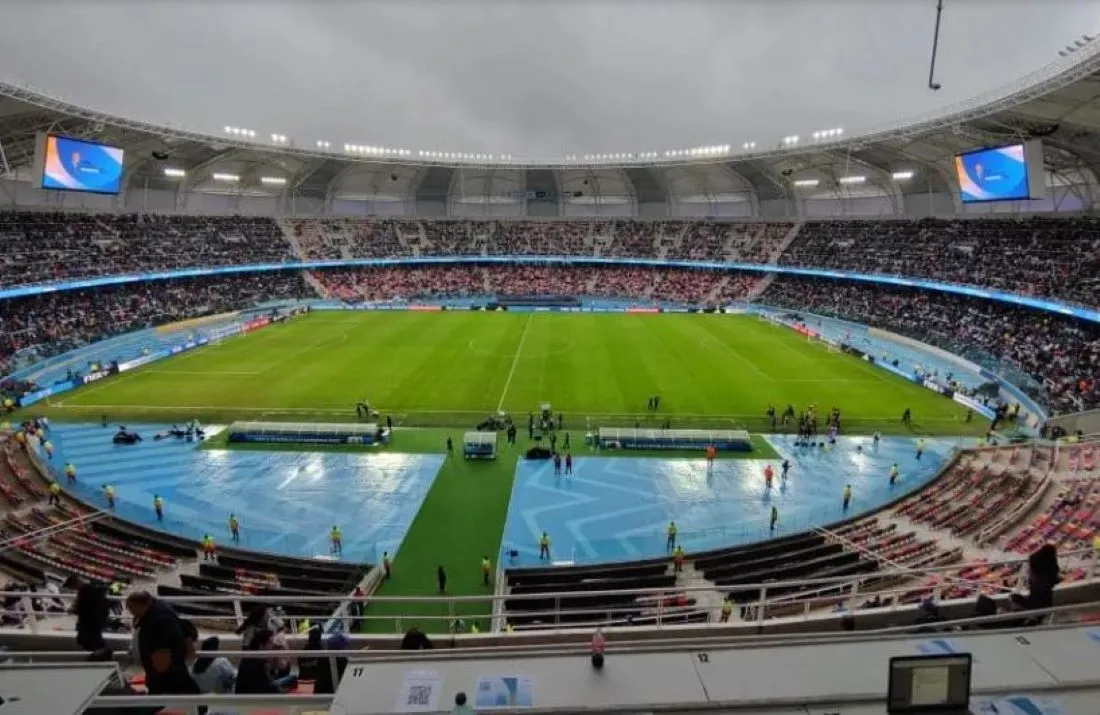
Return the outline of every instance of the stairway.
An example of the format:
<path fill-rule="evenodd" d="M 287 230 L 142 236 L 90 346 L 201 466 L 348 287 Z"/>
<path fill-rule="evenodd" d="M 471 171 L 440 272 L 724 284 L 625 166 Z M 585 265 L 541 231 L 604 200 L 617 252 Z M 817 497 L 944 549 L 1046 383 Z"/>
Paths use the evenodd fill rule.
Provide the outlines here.
<path fill-rule="evenodd" d="M 284 237 L 291 246 L 294 257 L 300 260 L 302 259 L 302 253 L 300 245 L 297 239 L 296 233 L 286 218 L 277 218 L 276 222 L 280 229 Z"/>
<path fill-rule="evenodd" d="M 757 282 L 754 286 L 748 293 L 744 299 L 748 302 L 754 301 L 763 294 L 776 278 L 778 274 L 769 273 L 764 275 L 763 279 Z"/>
<path fill-rule="evenodd" d="M 715 286 L 710 293 L 708 293 L 703 302 L 710 305 L 716 304 L 718 298 L 728 285 L 730 279 L 730 275 L 724 275 L 721 279 Z"/>
<path fill-rule="evenodd" d="M 314 271 L 303 271 L 303 277 L 307 284 L 308 284 L 312 287 L 319 297 L 327 299 L 331 298 L 331 296 L 325 287 L 317 278 Z"/>
<path fill-rule="evenodd" d="M 702 573 L 696 570 L 692 562 L 686 562 L 683 571 L 677 575 L 676 586 L 683 588 L 689 588 L 708 589 L 704 590 L 691 591 L 688 597 L 696 599 L 696 607 L 710 612 L 710 622 L 720 622 L 723 595 L 717 584 L 706 579 Z M 739 609 L 735 607 L 729 622 L 741 622 Z"/>
<path fill-rule="evenodd" d="M 768 258 L 767 263 L 772 264 L 776 264 L 779 258 L 794 241 L 804 223 L 802 220 L 797 220 L 785 236 L 776 249 Z"/>

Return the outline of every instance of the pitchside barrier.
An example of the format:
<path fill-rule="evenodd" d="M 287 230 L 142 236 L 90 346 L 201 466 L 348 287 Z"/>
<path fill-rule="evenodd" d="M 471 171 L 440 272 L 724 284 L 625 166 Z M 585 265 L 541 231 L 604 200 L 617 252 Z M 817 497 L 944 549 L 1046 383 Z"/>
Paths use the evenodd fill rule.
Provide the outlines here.
<path fill-rule="evenodd" d="M 597 435 L 597 444 L 602 449 L 682 450 L 696 450 L 701 451 L 710 446 L 723 451 L 751 451 L 752 447 L 749 432 L 741 430 L 646 429 L 622 428 L 599 428 Z"/>
<path fill-rule="evenodd" d="M 370 445 L 389 442 L 390 433 L 376 424 L 334 423 L 261 422 L 233 422 L 227 430 L 227 438 L 229 442 L 255 443 L 284 443 L 346 445 Z"/>

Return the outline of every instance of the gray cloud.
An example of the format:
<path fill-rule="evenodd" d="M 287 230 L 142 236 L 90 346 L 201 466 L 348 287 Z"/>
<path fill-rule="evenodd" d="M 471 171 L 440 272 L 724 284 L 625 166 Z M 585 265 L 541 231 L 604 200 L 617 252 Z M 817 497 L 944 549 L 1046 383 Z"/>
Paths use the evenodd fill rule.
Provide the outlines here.
<path fill-rule="evenodd" d="M 9 0 L 0 4 L 0 64 L 6 77 L 95 108 L 209 132 L 230 124 L 286 134 L 307 146 L 317 139 L 418 149 L 559 156 L 565 153 L 643 151 L 714 144 L 775 143 L 782 135 L 838 126 L 854 131 L 920 113 L 985 92 L 1053 61 L 1062 46 L 1095 27 L 1100 0 L 947 0 L 938 67 L 944 90 L 934 94 L 925 88 L 935 0 L 600 1 L 410 0 L 360 2 L 94 1 Z"/>

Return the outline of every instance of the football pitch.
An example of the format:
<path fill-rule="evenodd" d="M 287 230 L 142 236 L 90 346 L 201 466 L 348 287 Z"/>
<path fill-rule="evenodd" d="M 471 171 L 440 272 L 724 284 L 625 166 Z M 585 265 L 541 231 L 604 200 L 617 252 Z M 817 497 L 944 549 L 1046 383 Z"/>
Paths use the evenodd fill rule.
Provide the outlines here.
<path fill-rule="evenodd" d="M 743 315 L 432 312 L 318 312 L 99 381 L 32 410 L 59 419 L 161 424 L 195 417 L 210 424 L 238 419 L 355 421 L 354 402 L 364 398 L 399 425 L 425 428 L 401 430 L 383 451 L 440 454 L 448 437 L 460 444 L 462 432 L 499 408 L 513 413 L 522 429 L 527 414 L 549 401 L 575 435 L 590 427 L 670 424 L 674 427 L 746 428 L 755 433 L 770 431 L 763 415 L 768 405 L 841 409 L 846 434 L 872 433 L 947 435 L 980 434 L 985 420 L 965 421 L 965 410 L 955 403 L 856 358 L 832 351 L 787 329 Z M 480 559 L 500 553 L 518 459 L 530 444 L 523 428 L 517 449 L 505 449 L 494 462 L 446 458 L 395 555 L 394 574 L 377 592 L 382 596 L 420 597 L 436 595 L 436 566 L 446 566 L 450 594 L 477 597 L 492 591 L 481 583 Z M 424 629 L 443 633 L 456 613 L 476 621 L 493 608 L 489 601 L 461 601 L 450 612 L 436 602 L 373 602 L 366 630 L 401 633 L 417 615 Z M 363 450 L 359 447 L 314 448 L 301 445 L 226 445 L 223 433 L 203 444 L 203 448 L 278 451 Z M 756 433 L 752 452 L 723 454 L 724 458 L 775 459 L 776 451 Z M 699 455 L 633 452 L 628 456 L 670 458 Z M 646 411 L 648 398 L 662 396 L 658 415 Z M 913 409 L 912 425 L 900 423 L 904 408 Z"/>
<path fill-rule="evenodd" d="M 49 412 L 58 417 L 162 422 L 193 417 L 210 423 L 238 419 L 320 421 L 355 421 L 354 403 L 363 399 L 402 426 L 468 427 L 501 409 L 521 418 L 548 401 L 572 429 L 658 424 L 668 420 L 672 427 L 742 428 L 766 432 L 765 409 L 817 405 L 820 411 L 840 407 L 848 433 L 975 434 L 982 430 L 979 420 L 966 424 L 964 407 L 854 357 L 838 353 L 788 330 L 746 315 L 663 314 L 588 314 L 480 312 L 318 312 L 97 382 L 52 402 Z M 646 412 L 648 398 L 660 394 L 660 414 Z M 906 406 L 912 410 L 912 424 L 904 427 L 899 419 Z"/>

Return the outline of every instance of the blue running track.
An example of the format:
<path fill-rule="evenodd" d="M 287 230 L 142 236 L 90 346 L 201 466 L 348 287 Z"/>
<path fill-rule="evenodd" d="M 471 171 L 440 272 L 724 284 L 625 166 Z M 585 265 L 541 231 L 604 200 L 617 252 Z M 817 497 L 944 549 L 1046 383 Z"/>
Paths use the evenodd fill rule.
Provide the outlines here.
<path fill-rule="evenodd" d="M 769 460 L 718 460 L 709 473 L 705 460 L 582 456 L 575 459 L 573 476 L 555 476 L 551 462 L 519 462 L 505 529 L 504 552 L 519 551 L 518 560 L 502 556 L 502 563 L 538 564 L 538 535 L 545 530 L 551 538 L 551 562 L 597 563 L 656 557 L 666 553 L 666 528 L 670 520 L 676 520 L 681 544 L 690 552 L 768 539 L 770 507 L 780 510 L 779 535 L 801 531 L 874 510 L 904 494 L 920 488 L 933 479 L 960 441 L 955 439 L 928 439 L 922 459 L 916 460 L 916 439 L 884 438 L 876 451 L 869 437 L 840 437 L 833 448 L 795 448 L 791 436 L 768 436 L 768 440 L 792 466 L 787 481 L 780 479 L 780 460 L 771 461 L 776 474 L 772 490 L 765 489 L 764 469 Z M 844 484 L 852 484 L 853 498 L 847 514 L 841 509 Z M 889 468 L 896 461 L 902 477 L 896 486 L 889 486 Z"/>
<path fill-rule="evenodd" d="M 70 491 L 92 504 L 105 507 L 102 487 L 109 483 L 115 488 L 118 516 L 132 521 L 196 540 L 210 532 L 221 545 L 229 542 L 227 521 L 231 512 L 240 520 L 241 547 L 293 556 L 329 557 L 329 531 L 335 523 L 343 532 L 343 559 L 351 561 L 377 563 L 382 551 L 396 553 L 445 458 L 441 455 L 322 453 L 199 449 L 197 444 L 171 438 L 155 442 L 152 437 L 167 425 L 127 425 L 145 438 L 137 445 L 112 445 L 113 429 L 98 425 L 58 423 L 49 432 L 57 451 L 52 463 L 58 470 L 69 459 L 77 469 L 78 485 Z M 164 499 L 165 520 L 157 523 L 152 506 L 155 493 Z"/>

